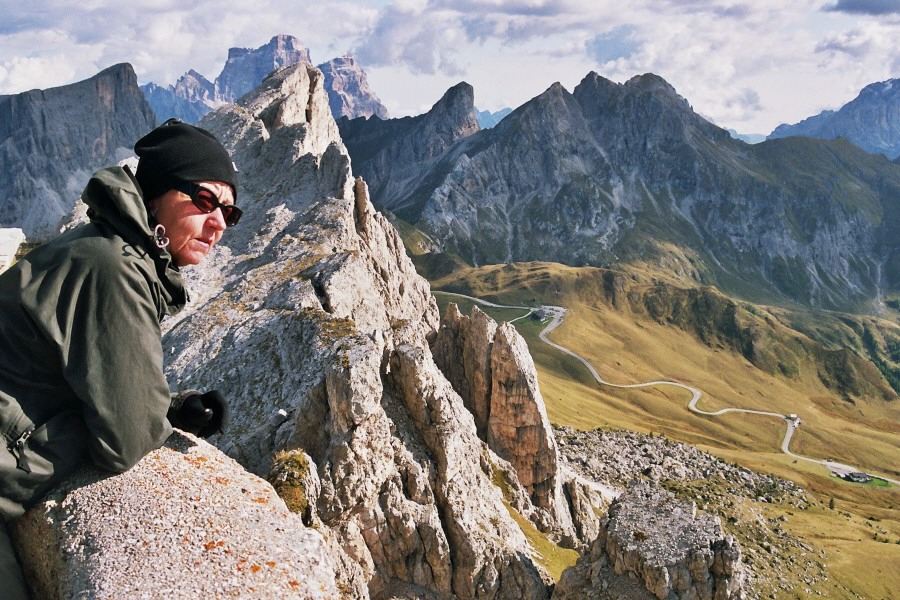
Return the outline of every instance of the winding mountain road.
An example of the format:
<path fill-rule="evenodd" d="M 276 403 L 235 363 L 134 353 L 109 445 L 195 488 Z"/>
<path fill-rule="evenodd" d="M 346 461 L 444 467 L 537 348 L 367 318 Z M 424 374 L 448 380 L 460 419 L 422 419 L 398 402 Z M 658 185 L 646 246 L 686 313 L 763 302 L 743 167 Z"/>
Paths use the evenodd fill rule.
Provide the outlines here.
<path fill-rule="evenodd" d="M 549 340 L 547 336 L 561 324 L 567 312 L 565 307 L 548 305 L 537 307 L 498 304 L 466 295 L 448 292 L 436 291 L 436 293 L 463 298 L 485 306 L 504 309 L 519 309 L 528 312 L 510 321 L 511 322 L 527 317 L 538 310 L 551 317 L 551 321 L 538 335 L 543 342 L 581 362 L 589 371 L 599 384 L 622 389 L 668 386 L 679 388 L 690 392 L 692 397 L 687 407 L 692 412 L 707 416 L 717 416 L 729 413 L 745 413 L 773 417 L 785 422 L 787 429 L 781 445 L 781 451 L 795 459 L 822 465 L 839 476 L 854 472 L 865 472 L 858 467 L 827 460 L 820 460 L 792 453 L 789 448 L 792 437 L 800 423 L 800 419 L 779 413 L 739 408 L 726 408 L 710 412 L 698 408 L 697 404 L 702 396 L 702 390 L 677 382 L 661 380 L 632 384 L 616 384 L 605 380 L 585 358 L 567 348 Z M 871 475 L 900 486 L 900 481 L 876 474 Z"/>

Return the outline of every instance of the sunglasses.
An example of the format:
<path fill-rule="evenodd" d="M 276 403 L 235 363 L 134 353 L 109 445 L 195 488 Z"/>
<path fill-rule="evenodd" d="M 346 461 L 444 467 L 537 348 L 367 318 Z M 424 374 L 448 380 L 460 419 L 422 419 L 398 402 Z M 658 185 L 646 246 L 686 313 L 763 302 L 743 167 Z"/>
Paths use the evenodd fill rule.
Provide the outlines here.
<path fill-rule="evenodd" d="M 236 225 L 239 221 L 242 214 L 242 210 L 236 206 L 221 203 L 218 197 L 210 190 L 197 184 L 190 182 L 186 182 L 175 186 L 174 189 L 189 196 L 192 202 L 202 213 L 207 214 L 211 213 L 218 208 L 221 209 L 226 225 L 231 226 Z"/>

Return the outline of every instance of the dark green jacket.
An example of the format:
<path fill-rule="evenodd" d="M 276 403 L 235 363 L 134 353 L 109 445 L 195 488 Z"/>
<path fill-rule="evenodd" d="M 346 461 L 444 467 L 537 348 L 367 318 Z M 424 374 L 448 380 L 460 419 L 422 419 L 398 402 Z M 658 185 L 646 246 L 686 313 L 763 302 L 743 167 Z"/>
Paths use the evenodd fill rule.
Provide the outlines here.
<path fill-rule="evenodd" d="M 129 171 L 116 167 L 96 172 L 81 196 L 91 210 L 91 220 L 32 252 L 0 276 L 0 433 L 4 447 L 0 447 L 0 515 L 5 521 L 18 516 L 88 457 L 98 466 L 118 473 L 130 468 L 169 436 L 172 428 L 165 417 L 171 398 L 163 370 L 160 319 L 181 309 L 187 299 L 182 279 L 168 252 L 155 247 L 139 187 Z"/>

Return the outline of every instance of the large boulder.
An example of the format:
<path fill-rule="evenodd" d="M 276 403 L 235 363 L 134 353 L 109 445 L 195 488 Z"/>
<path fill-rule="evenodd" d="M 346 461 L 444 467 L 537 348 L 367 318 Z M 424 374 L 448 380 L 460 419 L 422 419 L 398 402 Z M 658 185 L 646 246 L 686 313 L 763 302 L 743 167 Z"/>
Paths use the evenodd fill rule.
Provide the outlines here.
<path fill-rule="evenodd" d="M 635 483 L 612 503 L 607 516 L 603 519 L 600 533 L 589 551 L 571 568 L 565 571 L 553 594 L 554 600 L 600 600 L 624 598 L 670 600 L 689 598 L 700 600 L 723 600 L 743 598 L 745 573 L 740 547 L 734 538 L 723 533 L 718 517 L 698 512 L 694 503 L 678 500 L 668 492 L 643 483 Z"/>
<path fill-rule="evenodd" d="M 114 476 L 88 466 L 74 474 L 15 523 L 12 531 L 35 599 L 76 598 L 108 599 L 150 597 L 183 598 L 337 598 L 334 569 L 321 534 L 303 525 L 299 516 L 292 514 L 266 481 L 245 471 L 240 465 L 204 441 L 187 434 L 174 433 L 163 448 L 154 451 L 126 473 Z"/>

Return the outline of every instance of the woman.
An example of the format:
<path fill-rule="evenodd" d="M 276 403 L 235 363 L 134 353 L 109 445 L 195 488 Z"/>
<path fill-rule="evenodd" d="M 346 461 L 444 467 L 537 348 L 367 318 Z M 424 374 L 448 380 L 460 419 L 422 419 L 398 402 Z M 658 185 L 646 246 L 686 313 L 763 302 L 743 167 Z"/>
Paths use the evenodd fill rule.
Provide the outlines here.
<path fill-rule="evenodd" d="M 136 175 L 119 166 L 96 172 L 81 195 L 91 220 L 30 253 L 0 277 L 0 429 L 5 447 L 0 449 L 0 514 L 5 522 L 16 518 L 86 459 L 113 473 L 128 470 L 170 435 L 173 425 L 206 437 L 220 430 L 228 411 L 218 392 L 195 392 L 172 399 L 163 371 L 160 320 L 181 310 L 188 298 L 179 268 L 201 262 L 220 239 L 227 226 L 236 224 L 242 212 L 235 206 L 237 175 L 227 151 L 208 131 L 171 119 L 135 143 L 139 161 Z M 4 526 L 0 528 L 0 582 L 18 582 L 23 587 L 11 597 L 28 597 Z"/>

